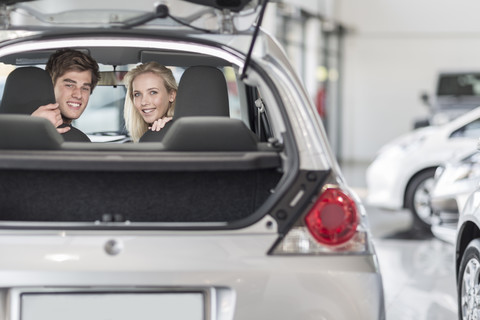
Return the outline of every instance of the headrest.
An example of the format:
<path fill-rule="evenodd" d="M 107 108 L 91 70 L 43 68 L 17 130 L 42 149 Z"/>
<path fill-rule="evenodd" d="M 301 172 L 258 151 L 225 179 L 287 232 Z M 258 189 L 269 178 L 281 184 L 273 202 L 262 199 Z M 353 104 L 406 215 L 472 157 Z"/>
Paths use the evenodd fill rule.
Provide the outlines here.
<path fill-rule="evenodd" d="M 0 117 L 0 149 L 33 150 L 59 150 L 64 140 L 62 137 L 47 119 L 25 115 L 2 114 Z"/>
<path fill-rule="evenodd" d="M 14 70 L 9 74 L 6 80 L 2 100 L 0 106 L 0 113 L 17 114 L 31 114 L 40 106 L 56 102 L 52 80 L 47 71 L 37 67 L 22 67 Z"/>
<path fill-rule="evenodd" d="M 209 66 L 193 66 L 185 70 L 180 80 L 176 98 L 176 103 L 174 117 L 176 119 L 187 116 L 229 116 L 229 108 L 228 91 L 225 77 L 219 69 Z"/>
<path fill-rule="evenodd" d="M 163 138 L 162 142 L 166 150 L 171 151 L 257 151 L 257 141 L 256 137 L 245 125 L 241 120 L 224 117 L 184 117 L 174 122 Z"/>

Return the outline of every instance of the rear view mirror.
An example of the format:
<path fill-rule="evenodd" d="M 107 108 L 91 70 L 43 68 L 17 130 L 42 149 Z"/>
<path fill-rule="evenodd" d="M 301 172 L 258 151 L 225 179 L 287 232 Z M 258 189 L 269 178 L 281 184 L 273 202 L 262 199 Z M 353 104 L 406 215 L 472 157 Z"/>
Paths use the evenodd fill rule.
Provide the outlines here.
<path fill-rule="evenodd" d="M 125 85 L 123 81 L 124 77 L 127 72 L 128 71 L 103 71 L 101 72 L 100 73 L 100 79 L 97 85 L 102 86 L 123 86 Z"/>

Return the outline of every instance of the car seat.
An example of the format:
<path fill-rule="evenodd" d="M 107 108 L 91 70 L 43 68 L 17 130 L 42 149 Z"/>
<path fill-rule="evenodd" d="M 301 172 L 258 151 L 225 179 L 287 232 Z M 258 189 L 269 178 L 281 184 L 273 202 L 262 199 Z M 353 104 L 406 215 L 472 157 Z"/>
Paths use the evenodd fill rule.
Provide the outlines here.
<path fill-rule="evenodd" d="M 47 119 L 39 117 L 34 117 L 24 114 L 0 114 L 0 150 L 12 149 L 19 150 L 59 150 L 64 140 Z"/>
<path fill-rule="evenodd" d="M 174 115 L 172 120 L 165 125 L 160 131 L 148 131 L 141 137 L 140 142 L 157 142 L 161 141 L 168 130 L 176 120 L 183 117 L 202 116 L 216 116 L 229 117 L 229 109 L 228 90 L 224 74 L 217 68 L 209 66 L 192 66 L 185 70 L 180 80 L 176 97 L 176 102 Z"/>
<path fill-rule="evenodd" d="M 0 113 L 5 114 L 31 114 L 40 106 L 56 102 L 53 84 L 50 75 L 42 68 L 28 66 L 30 67 L 21 67 L 14 70 L 9 74 L 6 80 L 2 99 L 0 106 Z M 90 138 L 77 128 L 71 127 L 71 130 L 61 135 L 65 141 L 90 142 Z"/>
<path fill-rule="evenodd" d="M 224 117 L 192 116 L 194 117 L 182 117 L 175 122 L 163 139 L 162 143 L 167 151 L 202 151 L 206 152 L 213 151 L 233 151 L 246 152 L 259 150 L 257 137 L 253 133 L 241 120 Z"/>
<path fill-rule="evenodd" d="M 14 70 L 9 74 L 6 80 L 2 100 L 0 106 L 0 113 L 17 114 L 31 114 L 40 106 L 52 103 L 55 103 L 55 98 L 53 86 L 51 78 L 47 71 L 44 70 L 37 67 L 22 67 Z"/>

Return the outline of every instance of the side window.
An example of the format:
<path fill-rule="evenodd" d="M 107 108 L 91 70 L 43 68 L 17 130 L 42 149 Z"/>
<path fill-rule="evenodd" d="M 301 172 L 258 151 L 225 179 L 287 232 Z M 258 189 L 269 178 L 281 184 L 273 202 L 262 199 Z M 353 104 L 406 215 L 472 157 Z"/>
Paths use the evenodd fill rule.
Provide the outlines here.
<path fill-rule="evenodd" d="M 457 138 L 455 137 L 472 138 L 480 138 L 480 119 L 477 119 L 460 128 L 453 132 L 450 137 Z"/>
<path fill-rule="evenodd" d="M 237 82 L 237 78 L 234 69 L 231 67 L 224 67 L 223 70 L 227 83 L 228 92 L 229 100 L 229 109 L 231 118 L 242 119 L 242 112 L 240 103 L 239 92 Z"/>

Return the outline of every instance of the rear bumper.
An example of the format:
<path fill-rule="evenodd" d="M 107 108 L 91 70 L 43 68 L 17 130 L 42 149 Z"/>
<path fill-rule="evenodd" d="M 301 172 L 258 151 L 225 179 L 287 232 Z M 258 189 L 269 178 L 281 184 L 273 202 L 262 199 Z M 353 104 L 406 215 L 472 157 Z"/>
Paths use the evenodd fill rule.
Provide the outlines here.
<path fill-rule="evenodd" d="M 146 274 L 131 272 L 113 274 L 100 272 L 86 273 L 57 273 L 54 281 L 39 280 L 49 276 L 41 273 L 36 274 L 37 281 L 18 281 L 18 285 L 12 288 L 20 288 L 29 283 L 29 287 L 41 292 L 47 287 L 51 290 L 58 288 L 66 289 L 76 292 L 85 288 L 90 290 L 117 291 L 147 288 L 151 290 L 175 290 L 180 291 L 195 288 L 200 290 L 216 288 L 223 288 L 229 293 L 224 299 L 220 298 L 215 303 L 224 306 L 222 312 L 216 311 L 214 319 L 228 320 L 267 319 L 309 319 L 320 316 L 337 319 L 384 319 L 383 292 L 381 278 L 377 272 L 319 272 L 312 264 L 307 262 L 308 268 L 301 268 L 294 272 L 282 268 L 276 271 L 267 270 L 249 271 L 242 270 L 232 271 L 214 271 L 170 273 L 160 272 L 153 272 Z M 21 272 L 1 272 L 0 279 L 33 279 L 32 274 Z M 229 314 L 225 307 L 233 308 L 234 317 L 230 319 L 217 317 L 221 314 Z M 11 293 L 10 288 L 3 288 L 1 298 L 7 298 Z M 9 310 L 20 310 L 20 305 L 11 305 Z M 0 319 L 9 319 L 6 314 L 2 314 Z M 15 300 L 8 298 L 2 304 Z"/>
<path fill-rule="evenodd" d="M 220 288 L 228 292 L 226 300 L 219 300 L 217 304 L 232 308 L 232 312 L 221 312 L 214 308 L 218 320 L 285 319 L 310 319 L 314 318 L 337 319 L 384 319 L 384 302 L 382 281 L 375 255 L 297 256 L 267 256 L 268 250 L 276 238 L 275 234 L 249 234 L 201 236 L 193 234 L 182 236 L 125 236 L 115 238 L 123 244 L 123 250 L 115 256 L 105 254 L 102 247 L 111 237 L 102 236 L 80 237 L 45 236 L 25 237 L 0 237 L 0 255 L 8 254 L 10 259 L 0 261 L 0 305 L 9 306 L 0 311 L 0 320 L 13 320 L 11 310 L 19 310 L 19 305 L 12 304 L 15 299 L 10 299 L 17 290 L 27 287 L 37 291 L 61 289 L 75 292 L 83 290 L 106 290 L 133 291 L 145 288 L 157 290 L 216 290 Z"/>

